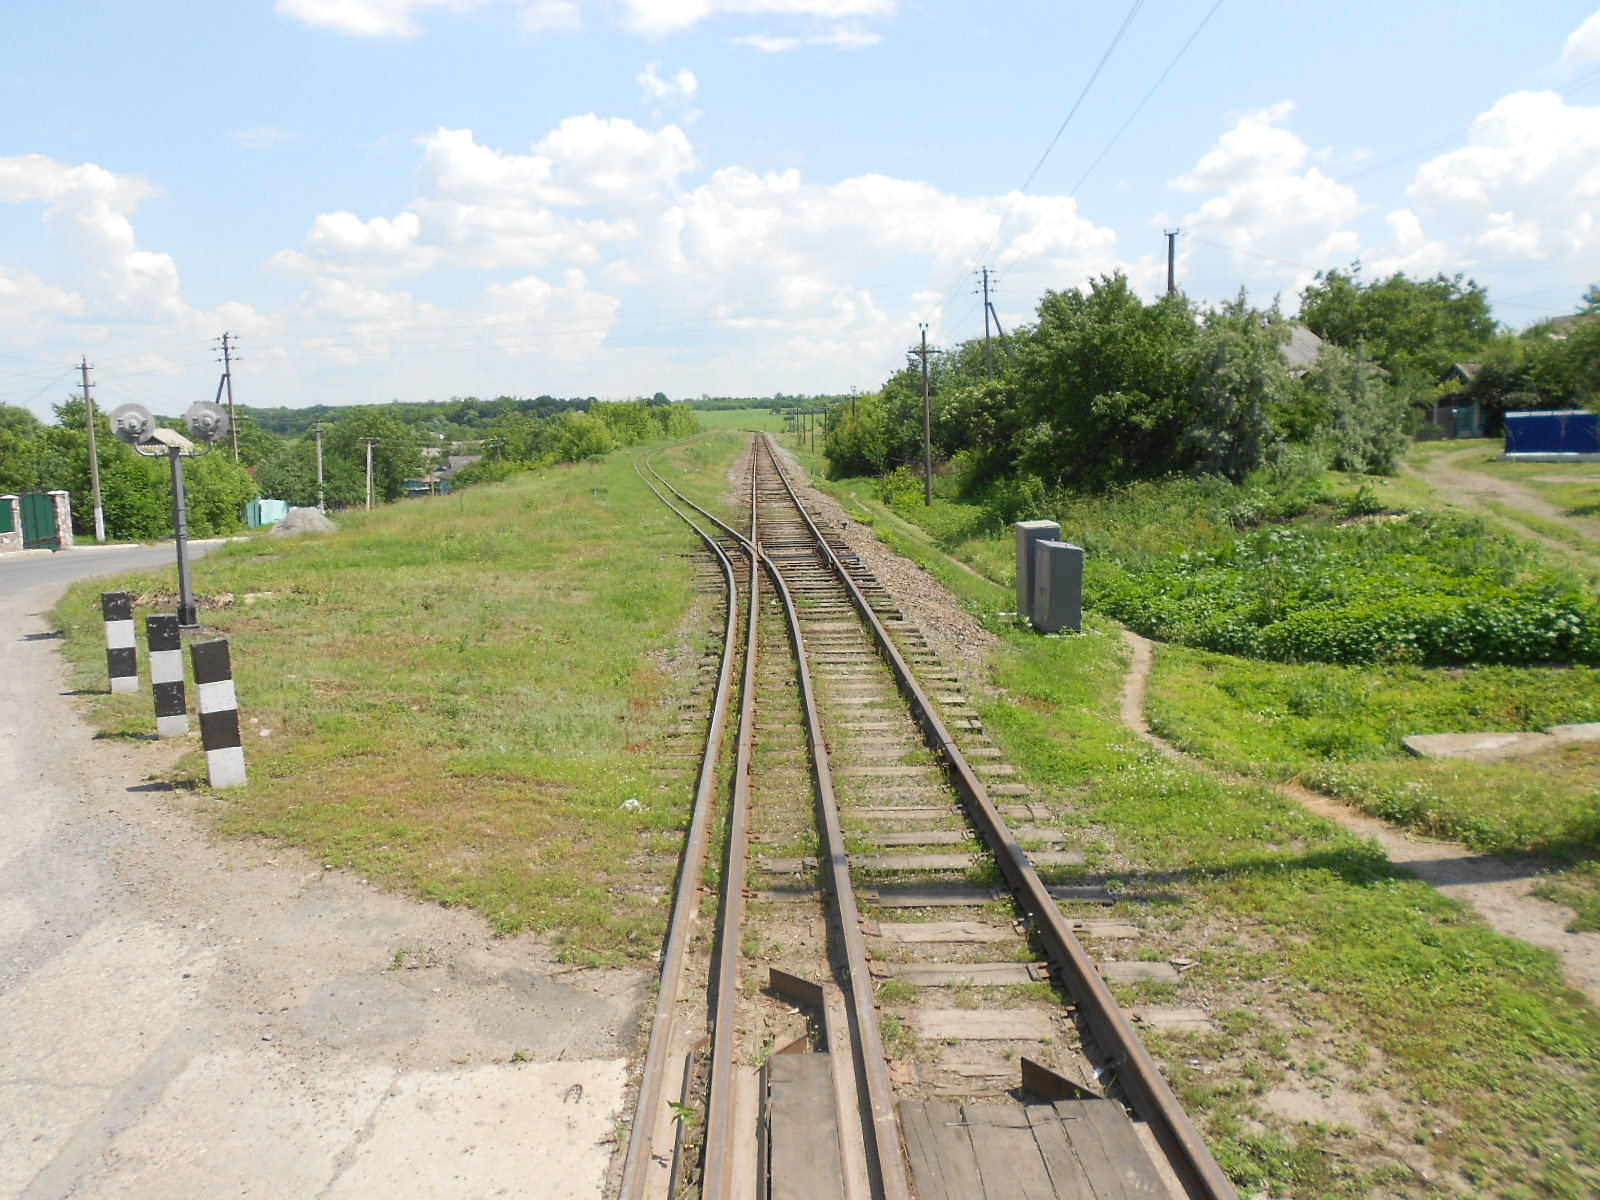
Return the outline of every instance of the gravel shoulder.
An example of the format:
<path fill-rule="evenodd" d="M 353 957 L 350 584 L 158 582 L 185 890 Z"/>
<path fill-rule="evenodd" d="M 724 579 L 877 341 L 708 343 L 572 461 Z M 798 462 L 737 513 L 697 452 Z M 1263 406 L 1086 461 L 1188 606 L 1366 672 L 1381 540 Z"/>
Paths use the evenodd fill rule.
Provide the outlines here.
<path fill-rule="evenodd" d="M 77 717 L 45 613 L 64 585 L 57 579 L 20 586 L 0 587 L 0 701 L 10 716 L 0 731 L 0 877 L 8 882 L 0 897 L 0 1197 L 94 1197 L 603 1195 L 624 1105 L 627 1061 L 648 979 L 643 973 L 562 968 L 536 937 L 497 938 L 476 915 L 393 897 L 289 849 L 250 842 L 215 843 L 204 833 L 207 798 L 154 784 L 175 757 L 170 745 L 97 738 Z"/>

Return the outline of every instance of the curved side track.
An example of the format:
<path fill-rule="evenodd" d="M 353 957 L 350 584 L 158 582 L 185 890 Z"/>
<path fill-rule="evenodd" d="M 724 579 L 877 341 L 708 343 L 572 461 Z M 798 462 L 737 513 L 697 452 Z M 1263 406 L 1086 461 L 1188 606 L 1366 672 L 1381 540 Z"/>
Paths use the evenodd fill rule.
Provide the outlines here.
<path fill-rule="evenodd" d="M 1044 883 L 1036 868 L 1083 863 L 1079 852 L 1023 848 L 1064 842 L 1041 805 L 1012 805 L 1003 812 L 1046 822 L 1012 832 L 990 792 L 1024 796 L 952 682 L 849 551 L 829 543 L 786 479 L 770 438 L 751 442 L 743 533 L 691 502 L 642 460 L 635 468 L 716 554 L 727 599 L 722 659 L 662 966 L 660 989 L 620 1193 L 624 1200 L 665 1200 L 687 1184 L 713 1200 L 987 1200 L 1002 1197 L 1236 1197 L 1142 1045 L 1072 928 L 1110 937 L 1135 936 L 1124 923 L 1066 919 L 1054 896 L 1091 890 Z M 741 707 L 729 776 L 719 776 L 743 584 L 745 620 Z M 719 830 L 724 837 L 716 937 L 709 947 L 695 940 L 708 857 Z M 687 1044 L 702 1021 L 713 1031 L 709 1067 L 699 1067 Z M 954 712 L 969 753 L 959 747 L 940 706 Z M 931 698 L 907 658 L 936 684 Z"/>

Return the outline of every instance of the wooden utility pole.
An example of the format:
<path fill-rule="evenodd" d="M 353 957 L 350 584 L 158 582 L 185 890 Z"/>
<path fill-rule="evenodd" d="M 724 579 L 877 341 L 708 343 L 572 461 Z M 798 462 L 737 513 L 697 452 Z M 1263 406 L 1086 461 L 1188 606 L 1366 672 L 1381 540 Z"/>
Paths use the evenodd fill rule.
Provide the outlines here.
<path fill-rule="evenodd" d="M 235 461 L 239 462 L 238 433 L 238 423 L 234 409 L 234 399 L 231 378 L 231 352 L 233 345 L 230 333 L 226 332 L 220 338 L 224 367 L 224 381 L 226 385 L 227 403 L 229 415 L 232 451 Z"/>
<path fill-rule="evenodd" d="M 925 506 L 931 506 L 931 423 L 929 381 L 929 356 L 943 351 L 929 348 L 927 342 L 927 323 L 919 323 L 921 331 L 921 342 L 920 349 L 913 349 L 910 353 L 921 360 L 923 403 L 924 463 L 925 498 Z"/>
<path fill-rule="evenodd" d="M 1171 230 L 1164 230 L 1164 235 L 1167 239 L 1167 294 L 1172 295 L 1175 291 L 1175 244 L 1177 236 L 1182 232 L 1179 228 Z"/>
<path fill-rule="evenodd" d="M 373 437 L 363 437 L 361 441 L 366 443 L 366 510 L 373 511 L 373 444 L 379 438 Z"/>
<path fill-rule="evenodd" d="M 323 463 L 323 425 L 322 421 L 317 421 L 314 426 L 316 449 L 316 457 L 318 508 L 319 512 L 325 512 L 324 476 Z"/>
<path fill-rule="evenodd" d="M 86 414 L 88 451 L 92 484 L 95 537 L 97 543 L 103 543 L 106 536 L 96 441 L 95 411 L 89 379 L 90 367 L 84 355 L 79 363 Z"/>

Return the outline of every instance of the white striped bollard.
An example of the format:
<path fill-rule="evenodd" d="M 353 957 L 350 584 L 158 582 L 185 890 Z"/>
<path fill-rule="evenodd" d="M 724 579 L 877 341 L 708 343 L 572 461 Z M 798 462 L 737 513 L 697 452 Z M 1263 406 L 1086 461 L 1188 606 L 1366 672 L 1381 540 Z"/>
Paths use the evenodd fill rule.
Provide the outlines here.
<path fill-rule="evenodd" d="M 245 784 L 246 774 L 235 687 L 232 676 L 228 640 L 220 639 L 191 644 L 190 650 L 198 698 L 199 718 L 209 780 L 212 787 L 219 788 Z"/>
<path fill-rule="evenodd" d="M 178 616 L 170 614 L 148 615 L 146 621 L 150 671 L 158 737 L 183 736 L 189 732 L 184 679 L 184 669 Z"/>
<path fill-rule="evenodd" d="M 111 692 L 116 693 L 134 693 L 138 691 L 138 671 L 135 627 L 131 594 L 127 592 L 102 592 L 102 609 L 105 625 L 108 670 Z"/>

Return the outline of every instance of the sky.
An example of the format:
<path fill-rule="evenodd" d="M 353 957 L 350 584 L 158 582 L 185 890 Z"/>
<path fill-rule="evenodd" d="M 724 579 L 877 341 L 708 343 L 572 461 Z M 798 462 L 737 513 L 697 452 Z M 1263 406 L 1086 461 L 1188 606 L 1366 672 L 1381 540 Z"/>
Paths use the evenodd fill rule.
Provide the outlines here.
<path fill-rule="evenodd" d="M 1202 307 L 1238 295 L 1292 312 L 1317 271 L 1360 263 L 1363 276 L 1460 274 L 1486 286 L 1497 318 L 1511 329 L 1574 310 L 1600 274 L 1600 9 L 1594 0 L 1353 0 L 1315 5 L 1266 0 L 337 0 L 60 0 L 11 6 L 0 51 L 0 400 L 44 416 L 76 390 L 83 358 L 101 406 L 135 402 L 172 416 L 219 390 L 218 338 L 228 333 L 238 402 L 296 407 L 501 396 L 773 395 L 872 390 L 901 365 L 925 321 L 931 345 L 951 345 L 984 333 L 977 270 L 987 266 L 1004 328 L 1032 321 L 1040 296 L 1122 270 L 1148 299 L 1166 288 L 1166 231 L 1175 230 L 1177 284 Z"/>

